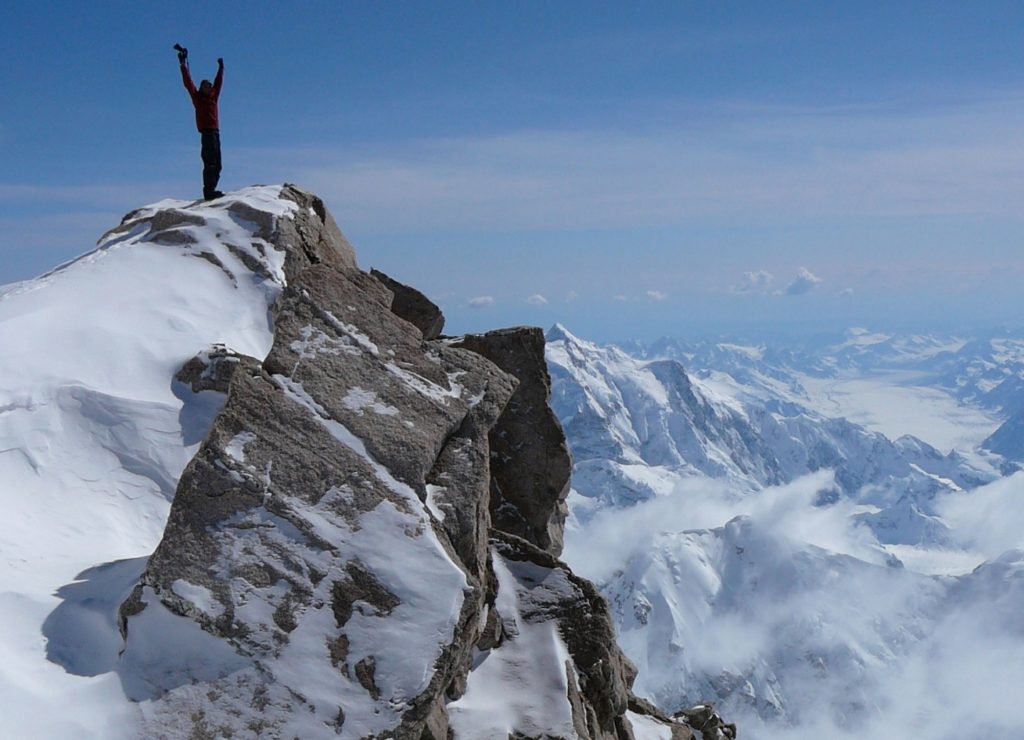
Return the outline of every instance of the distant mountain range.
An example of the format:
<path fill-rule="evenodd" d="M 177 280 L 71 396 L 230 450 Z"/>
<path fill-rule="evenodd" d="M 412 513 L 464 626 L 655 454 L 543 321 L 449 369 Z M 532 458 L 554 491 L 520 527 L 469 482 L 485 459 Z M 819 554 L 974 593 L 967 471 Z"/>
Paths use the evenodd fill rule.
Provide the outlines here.
<path fill-rule="evenodd" d="M 725 341 L 692 343 L 664 340 L 649 345 L 597 346 L 556 325 L 547 334 L 554 407 L 563 424 L 575 459 L 566 559 L 598 582 L 612 606 L 625 651 L 640 668 L 637 686 L 666 709 L 691 703 L 695 696 L 716 697 L 726 714 L 738 720 L 749 738 L 883 737 L 950 738 L 941 718 L 970 709 L 963 702 L 978 700 L 976 655 L 1003 664 L 1001 650 L 1022 653 L 1019 623 L 992 618 L 1024 605 L 1024 552 L 994 553 L 977 531 L 979 521 L 1018 515 L 1005 504 L 1024 492 L 1024 480 L 1011 461 L 1024 436 L 1014 410 L 1024 404 L 1024 393 L 1013 393 L 1024 373 L 1024 339 L 1008 335 L 974 340 L 934 336 L 894 336 L 853 329 L 842 338 L 795 346 L 772 347 Z M 943 452 L 910 434 L 893 439 L 828 411 L 857 410 L 857 395 L 828 398 L 836 385 L 877 396 L 924 431 L 959 423 L 959 414 L 972 414 L 982 438 L 1008 419 L 983 445 Z M 1024 732 L 1024 717 L 1006 708 L 981 718 L 980 726 L 1012 734 Z M 1011 685 L 1024 686 L 1024 670 L 1013 668 Z M 928 691 L 913 682 L 928 680 L 937 685 Z"/>

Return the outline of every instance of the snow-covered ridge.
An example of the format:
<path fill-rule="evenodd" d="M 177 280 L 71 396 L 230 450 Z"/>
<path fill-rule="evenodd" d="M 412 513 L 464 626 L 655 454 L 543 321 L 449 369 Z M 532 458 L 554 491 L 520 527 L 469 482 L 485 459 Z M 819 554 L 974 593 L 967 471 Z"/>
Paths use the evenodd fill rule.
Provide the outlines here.
<path fill-rule="evenodd" d="M 185 361 L 218 342 L 260 359 L 269 351 L 273 337 L 267 310 L 284 287 L 283 252 L 257 236 L 240 213 L 262 212 L 270 219 L 288 218 L 298 205 L 280 196 L 281 187 L 252 187 L 210 203 L 164 201 L 131 214 L 124 226 L 102 238 L 97 248 L 35 280 L 19 283 L 0 297 L 0 479 L 5 515 L 0 526 L 0 609 L 4 616 L 6 645 L 26 646 L 0 668 L 0 712 L 8 729 L 23 737 L 108 736 L 110 716 L 95 709 L 121 692 L 112 673 L 82 680 L 45 657 L 67 647 L 51 635 L 49 649 L 40 638 L 47 617 L 61 606 L 60 617 L 91 614 L 89 605 L 57 597 L 57 592 L 97 565 L 146 557 L 159 541 L 178 479 L 223 399 L 215 393 L 193 396 L 172 379 Z M 68 669 L 88 674 L 103 656 L 68 658 Z M 68 693 L 82 696 L 77 711 L 55 712 L 46 708 L 63 703 Z M 159 213 L 180 215 L 180 225 L 166 230 L 153 216 Z"/>
<path fill-rule="evenodd" d="M 689 729 L 632 696 L 633 671 L 614 642 L 608 609 L 593 587 L 559 561 L 569 460 L 559 422 L 546 407 L 550 388 L 540 330 L 522 328 L 436 341 L 444 317 L 423 295 L 385 276 L 359 271 L 353 251 L 319 198 L 292 186 L 250 188 L 204 204 L 168 200 L 132 212 L 87 255 L 0 294 L 0 332 L 14 350 L 1 361 L 0 468 L 7 516 L 0 526 L 5 663 L 0 669 L 0 730 L 12 737 L 374 736 L 447 737 L 451 710 L 454 737 L 478 737 L 493 720 L 470 709 L 482 697 L 497 707 L 503 732 L 554 737 L 629 737 L 633 720 L 649 736 L 689 737 Z M 495 456 L 489 448 L 492 431 L 509 449 Z"/>

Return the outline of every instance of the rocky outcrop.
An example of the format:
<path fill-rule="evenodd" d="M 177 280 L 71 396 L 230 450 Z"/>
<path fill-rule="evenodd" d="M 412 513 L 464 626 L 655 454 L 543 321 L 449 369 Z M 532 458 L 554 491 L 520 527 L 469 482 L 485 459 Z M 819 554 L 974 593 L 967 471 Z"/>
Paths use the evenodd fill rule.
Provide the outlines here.
<path fill-rule="evenodd" d="M 393 313 L 410 322 L 420 330 L 425 340 L 437 339 L 443 331 L 445 321 L 441 310 L 421 292 L 394 279 L 377 269 L 372 269 L 371 274 L 387 287 L 392 293 L 391 309 Z"/>
<path fill-rule="evenodd" d="M 564 523 L 567 511 L 565 500 L 568 493 L 572 462 L 562 427 L 550 406 L 551 382 L 545 358 L 545 339 L 542 331 L 535 327 L 521 327 L 465 336 L 453 341 L 451 345 L 467 348 L 487 358 L 518 379 L 519 385 L 491 433 L 490 444 L 492 463 L 491 518 L 495 528 L 521 537 L 556 556 L 562 552 Z"/>
<path fill-rule="evenodd" d="M 634 722 L 659 727 L 682 739 L 685 725 L 636 704 L 630 689 L 635 672 L 616 645 L 607 607 L 595 588 L 558 561 L 570 462 L 561 430 L 547 405 L 549 385 L 539 330 L 517 329 L 458 339 L 434 339 L 444 320 L 403 285 L 357 270 L 353 251 L 318 198 L 289 185 L 274 202 L 230 204 L 231 220 L 248 228 L 253 238 L 245 250 L 235 232 L 231 246 L 264 259 L 263 273 L 283 286 L 273 303 L 274 345 L 262 361 L 215 348 L 186 363 L 176 380 L 193 392 L 226 391 L 226 399 L 201 447 L 180 478 L 163 538 L 119 616 L 125 644 L 118 670 L 128 696 L 146 701 L 146 737 L 391 737 L 396 738 L 513 737 L 631 738 Z M 129 215 L 130 229 L 149 228 L 153 238 L 187 238 L 190 213 L 178 207 Z M 196 242 L 197 256 L 209 253 L 237 278 L 226 252 Z"/>
<path fill-rule="evenodd" d="M 630 687 L 636 675 L 635 669 L 617 646 L 613 627 L 604 600 L 590 582 L 576 576 L 567 565 L 521 538 L 495 531 L 492 540 L 492 551 L 514 578 L 519 592 L 519 616 L 525 623 L 555 623 L 572 659 L 570 669 L 575 680 L 570 683 L 570 695 L 573 699 L 573 722 L 580 737 L 608 739 L 628 736 L 628 724 L 624 719 L 630 696 Z"/>
<path fill-rule="evenodd" d="M 279 219 L 266 223 L 264 212 L 257 209 L 255 213 L 239 213 L 240 216 L 252 216 L 254 221 L 260 225 L 261 234 L 266 233 L 268 240 L 285 253 L 285 273 L 289 280 L 294 279 L 305 267 L 318 264 L 324 264 L 343 270 L 357 270 L 355 252 L 320 198 L 293 185 L 286 185 L 282 188 L 280 198 L 294 202 L 298 207 L 289 214 L 291 218 Z"/>
<path fill-rule="evenodd" d="M 207 351 L 200 353 L 184 364 L 175 377 L 176 381 L 186 384 L 193 393 L 200 393 L 206 391 L 213 391 L 224 394 L 228 392 L 230 381 L 238 367 L 245 361 L 256 362 L 231 350 L 223 345 L 215 345 Z"/>
<path fill-rule="evenodd" d="M 675 718 L 684 721 L 690 726 L 702 733 L 702 737 L 708 740 L 733 740 L 737 737 L 735 724 L 726 723 L 716 711 L 711 703 L 704 703 L 683 710 L 675 714 Z"/>

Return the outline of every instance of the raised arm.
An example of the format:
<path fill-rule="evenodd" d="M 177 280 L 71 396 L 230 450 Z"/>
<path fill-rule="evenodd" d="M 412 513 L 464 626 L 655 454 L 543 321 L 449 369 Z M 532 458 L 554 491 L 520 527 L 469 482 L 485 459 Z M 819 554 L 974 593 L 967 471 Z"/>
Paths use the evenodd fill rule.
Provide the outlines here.
<path fill-rule="evenodd" d="M 195 99 L 197 91 L 190 74 L 188 66 L 186 62 L 180 62 L 180 69 L 184 86 L 192 98 Z"/>
<path fill-rule="evenodd" d="M 214 83 L 214 96 L 218 98 L 222 86 L 224 69 L 223 58 L 218 58 L 218 71 Z"/>

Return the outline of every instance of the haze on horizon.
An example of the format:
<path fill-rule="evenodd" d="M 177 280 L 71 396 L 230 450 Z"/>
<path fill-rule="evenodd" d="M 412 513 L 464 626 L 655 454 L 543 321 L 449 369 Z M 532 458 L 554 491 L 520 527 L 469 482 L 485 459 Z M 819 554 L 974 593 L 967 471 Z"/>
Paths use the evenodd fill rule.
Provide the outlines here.
<path fill-rule="evenodd" d="M 646 3 L 640 8 L 601 3 L 442 3 L 410 5 L 324 2 L 210 6 L 58 3 L 12 6 L 5 31 L 8 61 L 0 71 L 7 103 L 0 115 L 0 284 L 27 279 L 81 253 L 130 209 L 162 198 L 199 196 L 199 146 L 171 44 L 187 45 L 196 77 L 213 75 L 218 55 L 227 63 L 221 107 L 225 190 L 260 182 L 295 181 L 322 194 L 362 260 L 424 289 L 443 306 L 453 332 L 507 325 L 564 323 L 581 336 L 602 340 L 729 331 L 759 332 L 835 330 L 850 326 L 943 329 L 1022 323 L 1024 152 L 1024 7 L 1017 3 L 910 2 L 884 5 L 811 3 Z"/>

